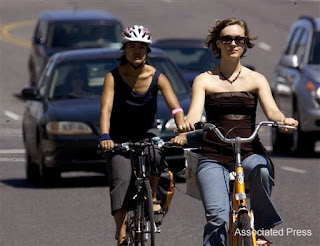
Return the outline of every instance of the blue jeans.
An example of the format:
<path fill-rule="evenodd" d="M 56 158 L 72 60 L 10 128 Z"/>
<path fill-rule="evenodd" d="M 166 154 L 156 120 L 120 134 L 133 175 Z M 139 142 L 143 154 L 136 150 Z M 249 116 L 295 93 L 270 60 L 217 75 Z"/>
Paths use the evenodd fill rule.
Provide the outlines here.
<path fill-rule="evenodd" d="M 229 170 L 214 160 L 204 157 L 200 157 L 200 161 L 196 172 L 196 176 L 199 190 L 204 208 L 207 222 L 204 229 L 203 245 L 208 246 L 216 245 L 214 246 L 226 245 L 226 238 L 228 233 L 230 205 L 229 198 Z M 271 166 L 268 160 L 262 155 L 253 154 L 245 159 L 242 163 L 244 170 L 246 186 L 248 184 L 250 195 L 250 206 L 254 213 L 256 230 L 263 229 L 269 229 L 281 223 L 282 221 L 270 198 L 273 184 L 274 184 Z"/>

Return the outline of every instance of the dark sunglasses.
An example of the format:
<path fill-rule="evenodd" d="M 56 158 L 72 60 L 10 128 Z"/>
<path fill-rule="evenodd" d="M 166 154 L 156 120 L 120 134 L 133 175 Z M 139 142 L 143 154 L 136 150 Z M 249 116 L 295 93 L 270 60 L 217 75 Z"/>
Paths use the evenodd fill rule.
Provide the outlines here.
<path fill-rule="evenodd" d="M 244 44 L 246 39 L 245 37 L 241 36 L 231 37 L 233 36 L 221 36 L 220 39 L 223 44 L 231 44 L 233 40 L 234 42 L 235 40 L 235 42 L 237 45 L 242 44 Z"/>

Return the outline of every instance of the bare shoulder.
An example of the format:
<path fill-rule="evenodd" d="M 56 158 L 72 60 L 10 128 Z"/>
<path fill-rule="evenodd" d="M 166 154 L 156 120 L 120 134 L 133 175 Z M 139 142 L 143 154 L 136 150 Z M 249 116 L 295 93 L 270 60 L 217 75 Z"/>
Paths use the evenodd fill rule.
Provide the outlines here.
<path fill-rule="evenodd" d="M 145 65 L 144 72 L 143 70 L 143 75 L 146 77 L 153 76 L 155 74 L 156 70 L 153 66 L 149 65 Z"/>
<path fill-rule="evenodd" d="M 113 76 L 111 72 L 108 72 L 105 76 L 105 81 L 109 81 L 112 80 L 113 81 L 114 80 Z"/>
<path fill-rule="evenodd" d="M 209 83 L 210 83 L 218 78 L 215 74 L 210 71 L 205 71 L 207 72 L 204 72 L 195 77 L 193 84 L 201 85 L 204 86 Z"/>
<path fill-rule="evenodd" d="M 262 74 L 256 71 L 254 71 L 248 68 L 244 67 L 243 66 L 243 71 L 242 73 L 247 80 L 248 80 L 247 82 L 251 84 L 257 89 L 258 89 L 267 85 L 268 85 L 268 82 L 265 76 Z"/>

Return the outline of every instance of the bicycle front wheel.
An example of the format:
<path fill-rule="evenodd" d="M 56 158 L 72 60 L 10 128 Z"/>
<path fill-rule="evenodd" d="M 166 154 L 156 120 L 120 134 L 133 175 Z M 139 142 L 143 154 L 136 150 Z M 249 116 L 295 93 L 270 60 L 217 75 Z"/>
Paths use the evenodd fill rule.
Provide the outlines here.
<path fill-rule="evenodd" d="M 252 246 L 253 244 L 252 238 L 253 238 L 252 234 L 253 232 L 251 226 L 250 219 L 250 215 L 249 217 L 248 213 L 240 213 L 238 216 L 238 228 L 240 232 L 238 238 L 238 246 Z"/>
<path fill-rule="evenodd" d="M 140 240 L 141 246 L 154 246 L 155 244 L 155 225 L 153 207 L 152 197 L 152 193 L 150 183 L 148 180 L 145 180 L 143 184 L 144 197 L 143 208 L 141 211 L 141 242 Z"/>

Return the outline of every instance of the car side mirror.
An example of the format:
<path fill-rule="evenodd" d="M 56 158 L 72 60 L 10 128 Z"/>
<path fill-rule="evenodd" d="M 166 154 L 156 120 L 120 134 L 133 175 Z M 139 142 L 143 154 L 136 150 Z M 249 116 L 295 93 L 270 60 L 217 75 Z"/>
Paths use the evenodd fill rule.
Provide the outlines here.
<path fill-rule="evenodd" d="M 299 66 L 298 60 L 298 56 L 296 55 L 285 55 L 280 58 L 280 63 L 279 61 L 280 65 L 281 65 L 291 68 L 298 68 Z"/>
<path fill-rule="evenodd" d="M 31 87 L 27 88 L 24 88 L 21 93 L 22 98 L 26 100 L 39 100 L 39 90 L 35 87 Z"/>

